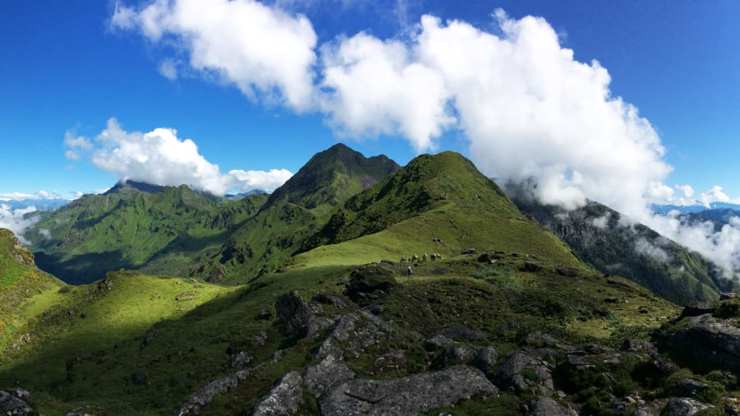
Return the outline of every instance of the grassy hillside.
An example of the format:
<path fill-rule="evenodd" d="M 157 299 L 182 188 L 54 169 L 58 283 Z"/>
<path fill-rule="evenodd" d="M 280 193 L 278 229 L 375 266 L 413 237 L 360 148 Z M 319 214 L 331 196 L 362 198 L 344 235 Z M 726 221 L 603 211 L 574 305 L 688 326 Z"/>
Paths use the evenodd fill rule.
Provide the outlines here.
<path fill-rule="evenodd" d="M 397 164 L 384 156 L 368 158 L 342 144 L 338 144 L 316 155 L 285 184 L 273 193 L 258 214 L 243 223 L 228 239 L 217 260 L 218 264 L 224 266 L 226 276 L 239 279 L 249 278 L 277 270 L 297 251 L 302 247 L 306 239 L 316 233 L 326 222 L 333 211 L 350 197 L 382 180 L 399 169 Z"/>
<path fill-rule="evenodd" d="M 249 381 L 220 396 L 205 409 L 204 415 L 249 414 L 249 410 L 286 371 L 309 365 L 320 339 L 291 340 L 278 329 L 271 306 L 280 295 L 296 290 L 306 300 L 318 293 L 340 293 L 351 270 L 346 267 L 312 267 L 263 277 L 249 286 L 224 288 L 191 280 L 136 275 L 115 275 L 97 284 L 72 288 L 40 297 L 25 309 L 36 317 L 25 329 L 33 340 L 18 351 L 6 351 L 6 363 L 0 366 L 0 386 L 20 385 L 33 392 L 35 405 L 46 415 L 55 416 L 73 410 L 120 415 L 174 415 L 191 394 L 213 380 L 232 374 L 234 352 L 245 351 L 254 359 L 249 366 L 267 363 L 250 375 Z M 347 363 L 360 374 L 396 377 L 429 369 L 430 356 L 421 350 L 416 336 L 431 336 L 447 327 L 463 326 L 487 334 L 479 341 L 495 346 L 502 354 L 514 349 L 533 331 L 545 331 L 569 342 L 598 342 L 617 346 L 626 335 L 644 334 L 674 315 L 677 309 L 640 288 L 617 278 L 609 280 L 587 271 L 567 278 L 556 271 L 557 265 L 543 259 L 537 272 L 520 271 L 526 259 L 510 254 L 494 265 L 484 264 L 466 256 L 420 265 L 412 278 L 401 277 L 404 264 L 386 264 L 401 285 L 383 301 L 382 319 L 401 324 L 397 337 L 377 344 L 371 354 L 353 358 Z M 400 368 L 376 370 L 376 357 L 398 348 L 405 351 L 410 360 Z M 265 308 L 272 314 L 266 319 L 258 319 Z M 352 305 L 340 313 L 347 313 L 359 307 Z M 304 414 L 318 414 L 308 406 Z M 612 298 L 621 299 L 617 304 L 606 301 Z M 325 306 L 324 314 L 336 310 Z"/>
<path fill-rule="evenodd" d="M 453 256 L 468 248 L 498 250 L 549 259 L 565 265 L 574 265 L 578 263 L 567 246 L 539 225 L 523 216 L 498 186 L 479 172 L 472 163 L 457 153 L 445 152 L 435 155 L 424 155 L 415 159 L 400 171 L 372 188 L 353 197 L 335 212 L 325 227 L 310 239 L 304 248 L 317 247 L 295 257 L 295 266 L 318 264 L 360 264 L 387 259 L 397 261 L 402 257 L 408 258 L 436 253 L 446 256 Z"/>
<path fill-rule="evenodd" d="M 517 202 L 520 207 L 551 230 L 572 247 L 579 257 L 602 272 L 626 276 L 669 300 L 683 305 L 717 299 L 720 291 L 731 291 L 734 283 L 723 278 L 720 270 L 705 258 L 666 238 L 642 224 L 633 224 L 619 213 L 599 203 L 591 202 L 579 209 L 566 211 L 553 206 L 544 206 L 528 198 L 518 198 Z"/>
<path fill-rule="evenodd" d="M 29 303 L 32 299 L 57 290 L 62 287 L 62 283 L 50 276 L 40 271 L 35 267 L 32 254 L 22 246 L 10 230 L 0 229 L 0 350 L 5 349 L 15 342 L 18 346 L 22 342 L 18 336 L 20 327 L 25 323 L 26 317 L 18 312 Z"/>
<path fill-rule="evenodd" d="M 122 269 L 140 269 L 159 274 L 194 275 L 201 262 L 219 248 L 229 229 L 255 214 L 266 199 L 262 194 L 235 201 L 227 201 L 192 190 L 186 186 L 174 187 L 159 187 L 143 184 L 129 183 L 119 185 L 102 195 L 88 195 L 45 217 L 27 234 L 32 242 L 40 267 L 69 282 L 76 283 L 90 282 L 104 277 L 107 272 Z"/>

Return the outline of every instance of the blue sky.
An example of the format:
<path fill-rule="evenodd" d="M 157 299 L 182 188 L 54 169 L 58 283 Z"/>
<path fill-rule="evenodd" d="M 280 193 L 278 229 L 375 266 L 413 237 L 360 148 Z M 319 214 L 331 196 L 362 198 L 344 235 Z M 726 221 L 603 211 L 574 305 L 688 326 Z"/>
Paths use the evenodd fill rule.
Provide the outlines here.
<path fill-rule="evenodd" d="M 180 136 L 195 139 L 203 156 L 223 170 L 286 168 L 295 172 L 312 154 L 337 142 L 323 115 L 314 113 L 298 115 L 286 107 L 248 99 L 237 88 L 192 74 L 170 81 L 158 73 L 157 66 L 171 51 L 134 33 L 111 30 L 108 23 L 115 4 L 74 0 L 64 1 L 4 2 L 0 16 L 0 158 L 5 174 L 0 177 L 0 193 L 46 190 L 59 192 L 92 191 L 110 186 L 117 178 L 85 161 L 66 160 L 63 140 L 66 130 L 92 138 L 104 128 L 109 117 L 116 117 L 126 130 L 148 131 L 158 127 L 176 127 Z M 640 114 L 652 122 L 668 152 L 664 158 L 675 170 L 666 180 L 669 185 L 689 183 L 699 191 L 721 184 L 729 194 L 740 195 L 736 156 L 740 148 L 740 76 L 739 29 L 733 20 L 740 14 L 739 2 L 637 1 L 475 1 L 463 2 L 425 1 L 343 2 L 314 0 L 307 3 L 293 2 L 290 11 L 304 13 L 310 20 L 321 44 L 343 34 L 350 36 L 362 30 L 383 39 L 397 36 L 426 13 L 446 19 L 461 19 L 483 30 L 496 32 L 492 11 L 502 7 L 513 20 L 527 15 L 542 16 L 560 35 L 562 46 L 574 50 L 576 60 L 587 63 L 596 58 L 611 74 L 610 92 L 639 107 Z M 415 148 L 397 134 L 349 143 L 368 155 L 384 153 L 403 164 L 416 154 Z M 438 149 L 469 151 L 464 133 L 451 129 L 439 141 Z"/>

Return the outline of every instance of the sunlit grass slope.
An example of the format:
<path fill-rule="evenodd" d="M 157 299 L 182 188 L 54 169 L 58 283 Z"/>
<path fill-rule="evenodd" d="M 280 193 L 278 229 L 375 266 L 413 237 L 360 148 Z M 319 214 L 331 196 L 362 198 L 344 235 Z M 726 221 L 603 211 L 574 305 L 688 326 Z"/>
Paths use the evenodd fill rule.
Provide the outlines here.
<path fill-rule="evenodd" d="M 309 241 L 308 247 L 318 247 L 295 257 L 293 266 L 308 267 L 314 265 L 360 264 L 385 259 L 397 261 L 402 257 L 435 253 L 450 257 L 468 248 L 497 250 L 541 256 L 566 265 L 579 264 L 568 247 L 552 234 L 533 221 L 526 218 L 496 185 L 478 171 L 473 164 L 457 153 L 445 152 L 433 156 L 425 155 L 418 157 L 397 173 L 370 189 L 350 199 L 332 217 L 326 226 Z"/>

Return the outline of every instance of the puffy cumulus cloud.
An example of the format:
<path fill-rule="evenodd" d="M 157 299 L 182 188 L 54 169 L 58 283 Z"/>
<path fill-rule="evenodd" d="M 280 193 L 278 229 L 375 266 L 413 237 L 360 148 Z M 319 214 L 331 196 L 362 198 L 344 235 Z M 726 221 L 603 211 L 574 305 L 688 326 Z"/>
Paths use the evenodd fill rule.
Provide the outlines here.
<path fill-rule="evenodd" d="M 191 139 L 180 139 L 176 130 L 171 128 L 157 128 L 147 132 L 127 131 L 123 129 L 116 119 L 112 118 L 107 123 L 106 128 L 96 137 L 91 159 L 94 165 L 101 169 L 116 174 L 120 180 L 131 180 L 167 186 L 187 185 L 195 189 L 206 191 L 220 196 L 232 189 L 244 190 L 257 189 L 273 190 L 284 183 L 292 174 L 284 169 L 275 169 L 268 171 L 251 171 L 235 170 L 223 175 L 218 165 L 209 162 L 200 152 L 195 142 Z"/>
<path fill-rule="evenodd" d="M 327 93 L 322 99 L 322 109 L 327 112 L 333 125 L 350 136 L 374 136 L 380 134 L 399 134 L 409 139 L 419 152 L 432 147 L 432 139 L 439 136 L 454 121 L 446 107 L 449 96 L 441 73 L 417 61 L 407 46 L 399 41 L 383 41 L 363 33 L 350 37 L 322 47 L 322 86 Z"/>
<path fill-rule="evenodd" d="M 194 69 L 236 85 L 247 96 L 256 98 L 259 93 L 271 100 L 282 101 L 295 110 L 302 111 L 310 107 L 313 95 L 313 75 L 312 68 L 316 59 L 315 49 L 317 37 L 309 20 L 303 16 L 290 14 L 275 7 L 270 7 L 254 0 L 211 0 L 206 3 L 202 0 L 156 0 L 136 9 L 117 3 L 110 21 L 111 27 L 118 30 L 137 30 L 153 43 L 176 44 L 179 51 L 184 51 L 189 57 L 189 65 Z M 170 71 L 161 71 L 169 78 Z"/>
<path fill-rule="evenodd" d="M 161 185 L 178 185 L 185 184 L 197 189 L 206 190 L 216 194 L 224 194 L 229 186 L 229 178 L 221 175 L 219 167 L 209 162 L 201 155 L 195 142 L 190 139 L 178 139 L 176 130 L 168 128 L 158 128 L 146 133 L 138 132 L 128 132 L 122 129 L 116 119 L 110 119 L 105 130 L 98 136 L 99 147 L 92 156 L 92 161 L 97 167 L 118 175 L 120 179 L 140 181 Z"/>
<path fill-rule="evenodd" d="M 538 195 L 541 200 L 571 208 L 582 205 L 587 198 L 598 200 L 623 211 L 637 211 L 643 204 L 645 195 L 671 171 L 662 158 L 664 151 L 657 134 L 648 121 L 640 116 L 636 108 L 610 93 L 610 75 L 598 62 L 584 63 L 575 61 L 573 51 L 562 47 L 556 32 L 544 19 L 528 16 L 518 20 L 511 19 L 499 10 L 496 15 L 501 35 L 486 32 L 460 21 L 442 23 L 438 18 L 423 16 L 417 46 L 420 59 L 443 74 L 459 116 L 460 126 L 469 137 L 471 156 L 488 175 L 516 181 L 533 178 L 538 182 Z"/>
<path fill-rule="evenodd" d="M 232 170 L 228 174 L 235 179 L 235 184 L 237 189 L 242 192 L 253 190 L 262 190 L 271 192 L 285 183 L 293 176 L 293 173 L 285 169 L 272 169 L 268 171 L 250 170 Z"/>
<path fill-rule="evenodd" d="M 27 228 L 31 226 L 37 222 L 39 218 L 31 214 L 37 211 L 35 207 L 30 207 L 15 209 L 6 204 L 0 204 L 0 228 L 10 229 L 22 242 L 26 242 L 23 238 L 23 234 Z"/>
<path fill-rule="evenodd" d="M 85 152 L 90 150 L 93 145 L 91 141 L 87 138 L 83 136 L 76 136 L 72 130 L 66 132 L 64 137 L 65 153 L 65 157 L 70 160 L 79 160 L 81 157 L 81 152 Z"/>
<path fill-rule="evenodd" d="M 701 193 L 699 200 L 701 204 L 708 208 L 710 207 L 712 203 L 738 203 L 738 198 L 732 198 L 724 192 L 723 187 L 719 186 L 714 186 L 707 191 Z"/>

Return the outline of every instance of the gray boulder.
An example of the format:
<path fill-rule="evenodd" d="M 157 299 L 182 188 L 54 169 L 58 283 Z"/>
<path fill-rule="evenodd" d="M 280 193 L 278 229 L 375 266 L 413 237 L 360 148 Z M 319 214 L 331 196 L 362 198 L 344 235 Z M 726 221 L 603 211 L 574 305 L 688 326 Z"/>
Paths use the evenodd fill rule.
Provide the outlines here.
<path fill-rule="evenodd" d="M 693 367 L 699 366 L 701 370 L 716 369 L 740 372 L 740 329 L 733 324 L 733 320 L 724 320 L 716 318 L 709 314 L 685 318 L 675 325 L 673 330 L 667 330 L 662 337 L 662 344 L 678 362 L 683 361 Z"/>
<path fill-rule="evenodd" d="M 577 412 L 571 408 L 565 405 L 560 403 L 553 399 L 548 397 L 541 397 L 532 402 L 528 414 L 530 416 L 577 416 Z"/>
<path fill-rule="evenodd" d="M 331 390 L 320 401 L 323 416 L 400 416 L 413 415 L 436 408 L 452 405 L 475 396 L 489 396 L 498 394 L 498 390 L 479 370 L 465 366 L 458 366 L 441 371 L 414 375 L 396 380 L 377 380 L 357 379 L 343 383 Z"/>
<path fill-rule="evenodd" d="M 705 410 L 713 408 L 714 406 L 707 404 L 688 398 L 670 398 L 665 407 L 661 413 L 662 416 L 693 416 Z"/>
<path fill-rule="evenodd" d="M 304 383 L 308 391 L 316 397 L 320 397 L 333 387 L 339 384 L 354 378 L 355 374 L 345 363 L 332 354 L 328 355 L 317 364 L 307 367 L 304 376 Z"/>
<path fill-rule="evenodd" d="M 524 351 L 518 351 L 509 355 L 495 374 L 494 379 L 500 387 L 512 390 L 516 392 L 523 392 L 532 391 L 544 394 L 551 392 L 554 388 L 551 370 L 548 364 L 542 360 L 531 355 Z"/>
<path fill-rule="evenodd" d="M 22 389 L 17 389 L 9 391 L 4 391 L 0 390 L 0 415 L 7 416 L 28 416 L 37 414 L 27 401 L 30 397 L 30 394 L 26 391 Z"/>
<path fill-rule="evenodd" d="M 303 378 L 298 371 L 293 371 L 286 374 L 272 389 L 268 395 L 261 400 L 254 410 L 253 416 L 288 416 L 297 414 L 300 410 L 303 404 Z"/>
<path fill-rule="evenodd" d="M 317 316 L 315 312 L 308 303 L 303 300 L 296 292 L 290 292 L 279 297 L 276 302 L 275 307 L 279 326 L 285 335 L 292 338 L 300 339 L 306 337 L 313 337 L 331 325 L 331 320 Z"/>

